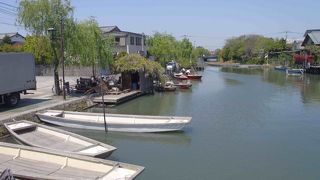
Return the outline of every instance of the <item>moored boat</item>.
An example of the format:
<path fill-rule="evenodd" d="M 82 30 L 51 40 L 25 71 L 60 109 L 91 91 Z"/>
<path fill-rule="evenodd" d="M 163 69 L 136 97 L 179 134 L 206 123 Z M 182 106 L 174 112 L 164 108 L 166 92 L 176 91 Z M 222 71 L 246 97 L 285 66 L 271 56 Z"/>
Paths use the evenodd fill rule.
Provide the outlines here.
<path fill-rule="evenodd" d="M 164 87 L 164 91 L 170 91 L 168 92 L 172 91 L 170 92 L 176 91 L 176 86 L 173 85 L 175 84 L 171 81 L 167 81 L 169 82 L 166 82 Z"/>
<path fill-rule="evenodd" d="M 182 117 L 160 116 L 153 116 L 133 115 L 111 114 L 106 114 L 106 123 L 108 131 L 129 132 L 159 132 L 180 131 L 187 125 L 191 122 L 192 117 Z M 42 112 L 36 113 L 40 120 L 48 123 L 66 127 L 84 129 L 101 130 L 105 130 L 104 121 L 104 115 L 101 113 L 75 112 L 67 111 L 47 110 Z"/>
<path fill-rule="evenodd" d="M 2 172 L 8 168 L 16 179 L 26 179 L 30 180 L 37 179 L 52 179 L 59 180 L 68 179 L 72 180 L 83 179 L 95 179 L 104 180 L 102 179 L 118 180 L 133 179 L 143 171 L 144 167 L 118 162 L 77 155 L 39 148 L 38 148 L 6 143 L 0 142 L 0 164 L 1 162 L 0 171 Z"/>
<path fill-rule="evenodd" d="M 175 72 L 174 77 L 175 78 L 179 80 L 186 80 L 189 78 L 182 73 L 180 73 L 176 74 Z"/>
<path fill-rule="evenodd" d="M 186 83 L 180 82 L 175 84 L 173 84 L 181 89 L 188 89 L 192 87 L 192 84 L 190 83 Z"/>
<path fill-rule="evenodd" d="M 188 79 L 195 80 L 201 80 L 202 76 L 203 75 L 191 74 L 187 74 Z"/>
<path fill-rule="evenodd" d="M 286 72 L 287 75 L 298 76 L 305 74 L 304 73 L 304 69 L 287 69 Z"/>
<path fill-rule="evenodd" d="M 70 153 L 73 153 L 81 155 L 104 158 L 109 156 L 117 149 L 114 147 L 106 144 L 69 132 L 55 128 L 23 120 L 9 123 L 5 123 L 4 125 L 13 137 L 20 143 L 31 146 L 54 150 L 58 150 Z"/>

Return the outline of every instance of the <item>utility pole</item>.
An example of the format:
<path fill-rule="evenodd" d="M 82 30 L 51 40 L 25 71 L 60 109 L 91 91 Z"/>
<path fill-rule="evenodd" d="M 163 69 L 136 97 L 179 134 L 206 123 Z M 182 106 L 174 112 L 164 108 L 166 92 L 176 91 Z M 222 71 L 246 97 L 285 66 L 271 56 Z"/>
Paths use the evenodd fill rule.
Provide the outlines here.
<path fill-rule="evenodd" d="M 62 75 L 63 77 L 62 76 L 63 85 L 62 83 L 63 89 L 63 99 L 66 100 L 65 82 L 65 64 L 64 60 L 65 62 L 64 53 L 64 22 L 62 16 L 60 22 L 61 23 L 60 26 L 61 27 L 60 32 L 61 36 L 60 40 L 61 44 L 61 55 L 62 71 Z"/>

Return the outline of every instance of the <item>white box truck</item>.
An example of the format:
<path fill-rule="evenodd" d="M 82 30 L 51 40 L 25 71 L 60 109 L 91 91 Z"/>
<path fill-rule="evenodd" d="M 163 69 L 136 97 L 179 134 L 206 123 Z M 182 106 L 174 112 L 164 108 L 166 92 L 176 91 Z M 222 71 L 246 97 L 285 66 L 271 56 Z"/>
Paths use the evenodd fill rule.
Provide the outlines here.
<path fill-rule="evenodd" d="M 35 60 L 33 54 L 23 53 L 0 53 L 0 104 L 5 104 L 11 107 L 16 106 L 20 100 L 20 93 L 27 93 L 27 90 L 36 90 L 36 81 Z"/>

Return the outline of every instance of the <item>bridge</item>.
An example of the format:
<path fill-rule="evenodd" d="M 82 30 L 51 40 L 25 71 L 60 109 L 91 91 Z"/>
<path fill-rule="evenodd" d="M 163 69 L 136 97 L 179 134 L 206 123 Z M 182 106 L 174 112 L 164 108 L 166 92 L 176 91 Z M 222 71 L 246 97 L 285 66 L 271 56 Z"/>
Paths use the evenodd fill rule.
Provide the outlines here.
<path fill-rule="evenodd" d="M 217 61 L 218 59 L 218 57 L 216 56 L 204 56 L 201 58 L 205 61 Z"/>

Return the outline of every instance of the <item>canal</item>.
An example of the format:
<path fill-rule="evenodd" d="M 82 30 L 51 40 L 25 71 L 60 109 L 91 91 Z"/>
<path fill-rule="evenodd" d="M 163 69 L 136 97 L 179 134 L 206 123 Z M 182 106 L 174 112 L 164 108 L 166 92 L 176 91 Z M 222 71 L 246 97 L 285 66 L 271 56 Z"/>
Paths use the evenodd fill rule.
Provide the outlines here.
<path fill-rule="evenodd" d="M 284 180 L 320 179 L 320 80 L 319 76 L 288 77 L 283 73 L 272 70 L 259 70 L 207 67 L 203 73 L 204 77 L 201 82 L 193 82 L 192 90 L 180 91 L 169 93 L 156 93 L 155 95 L 145 96 L 115 107 L 108 108 L 108 112 L 115 113 L 153 115 L 166 115 L 189 116 L 193 117 L 191 125 L 185 129 L 185 132 L 173 133 L 146 134 L 132 133 L 109 133 L 68 129 L 72 131 L 117 147 L 118 149 L 110 158 L 114 160 L 145 166 L 145 171 L 136 179 L 143 180 L 161 180 L 165 179 L 180 180 L 210 180 L 214 179 L 221 180 L 241 179 L 248 180 Z M 103 112 L 98 108 L 92 108 L 91 112 Z"/>

